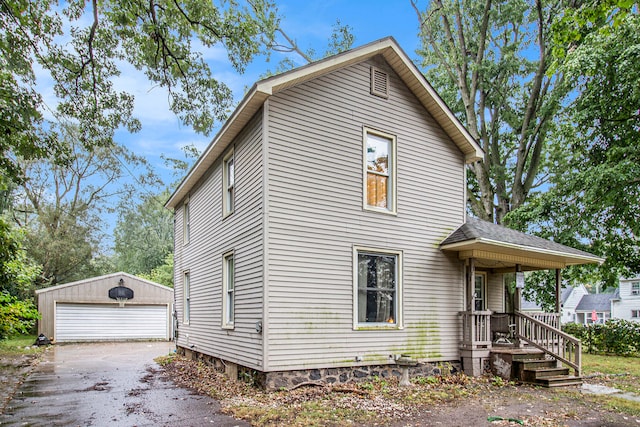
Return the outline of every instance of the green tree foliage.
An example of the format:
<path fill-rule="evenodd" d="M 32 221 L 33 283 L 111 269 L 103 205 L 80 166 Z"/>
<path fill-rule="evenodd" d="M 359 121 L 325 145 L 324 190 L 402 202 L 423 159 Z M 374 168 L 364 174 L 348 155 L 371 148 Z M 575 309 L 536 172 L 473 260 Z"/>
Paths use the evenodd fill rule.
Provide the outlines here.
<path fill-rule="evenodd" d="M 167 91 L 170 109 L 186 124 L 205 134 L 211 131 L 216 120 L 224 120 L 232 102 L 231 89 L 214 77 L 214 73 L 195 44 L 206 50 L 220 45 L 227 51 L 230 64 L 241 73 L 249 61 L 271 43 L 278 21 L 273 5 L 263 0 L 249 0 L 245 3 L 204 0 L 153 0 L 142 2 L 99 0 L 84 1 L 72 0 L 60 5 L 49 0 L 0 0 L 0 121 L 1 175 L 17 180 L 24 176 L 17 160 L 59 156 L 62 151 L 47 126 L 41 127 L 44 104 L 35 87 L 34 62 L 52 78 L 58 102 L 55 113 L 59 121 L 70 122 L 77 126 L 80 141 L 87 147 L 110 146 L 116 129 L 138 130 L 141 124 L 133 115 L 134 98 L 132 94 L 117 90 L 114 81 L 120 74 L 122 64 L 127 63 L 144 72 L 149 81 Z"/>
<path fill-rule="evenodd" d="M 550 21 L 560 10 L 560 1 L 490 0 L 432 0 L 425 11 L 419 10 L 416 2 L 411 0 L 419 20 L 422 48 L 419 52 L 427 69 L 426 77 L 466 126 L 485 151 L 484 161 L 474 163 L 469 170 L 469 207 L 477 217 L 501 224 L 509 212 L 523 205 L 531 193 L 545 181 L 548 156 L 548 139 L 559 104 L 564 95 L 561 75 L 548 73 L 551 62 Z"/>
<path fill-rule="evenodd" d="M 80 141 L 76 129 L 62 129 L 62 138 L 68 147 L 69 161 L 61 166 L 54 158 L 19 162 L 29 178 L 21 183 L 16 192 L 16 201 L 11 212 L 17 224 L 25 229 L 26 236 L 25 247 L 32 258 L 43 266 L 43 285 L 62 283 L 82 279 L 101 272 L 96 270 L 96 263 L 92 260 L 100 252 L 103 224 L 103 216 L 115 198 L 131 194 L 135 189 L 120 183 L 137 165 L 143 168 L 143 175 L 137 179 L 139 183 L 154 178 L 145 171 L 145 161 L 119 146 L 107 147 L 95 147 L 88 151 Z"/>
<path fill-rule="evenodd" d="M 167 190 L 157 195 L 149 195 L 144 197 L 138 205 L 132 206 L 124 202 L 120 207 L 119 218 L 114 232 L 115 242 L 115 261 L 117 269 L 134 275 L 149 274 L 157 268 L 163 265 L 167 259 L 167 255 L 173 252 L 173 216 L 171 212 L 163 207 L 163 203 L 170 197 Z M 162 283 L 166 285 L 166 280 Z"/>
<path fill-rule="evenodd" d="M 27 254 L 23 246 L 24 236 L 22 230 L 11 227 L 4 219 L 0 218 L 0 291 L 9 293 L 11 295 L 23 299 L 27 299 L 32 298 L 36 280 L 39 276 L 41 271 L 41 267 L 28 258 Z"/>
<path fill-rule="evenodd" d="M 163 264 L 156 267 L 149 273 L 145 274 L 140 274 L 139 277 L 173 288 L 173 273 L 174 261 L 173 252 L 167 254 Z"/>
<path fill-rule="evenodd" d="M 624 0 L 578 2 L 578 7 L 567 9 L 555 27 L 557 67 L 564 72 L 576 95 L 563 117 L 564 126 L 560 129 L 557 150 L 567 151 L 570 157 L 556 163 L 553 171 L 552 188 L 519 215 L 559 241 L 577 247 L 589 247 L 590 251 L 606 258 L 605 265 L 588 275 L 595 281 L 601 281 L 608 286 L 615 286 L 619 276 L 629 276 L 640 273 L 640 160 L 640 17 L 637 3 Z"/>
<path fill-rule="evenodd" d="M 15 335 L 29 333 L 31 329 L 35 326 L 36 321 L 40 316 L 33 302 L 28 300 L 21 300 L 5 291 L 0 291 L 0 340 Z"/>

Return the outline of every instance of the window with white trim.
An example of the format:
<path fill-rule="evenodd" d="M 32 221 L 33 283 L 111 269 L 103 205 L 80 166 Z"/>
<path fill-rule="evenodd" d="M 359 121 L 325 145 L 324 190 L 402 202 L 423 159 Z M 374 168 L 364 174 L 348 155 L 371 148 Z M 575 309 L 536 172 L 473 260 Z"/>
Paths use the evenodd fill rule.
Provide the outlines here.
<path fill-rule="evenodd" d="M 631 310 L 631 318 L 636 319 L 640 319 L 640 309 L 638 310 Z"/>
<path fill-rule="evenodd" d="M 223 216 L 231 215 L 234 211 L 235 203 L 235 171 L 234 150 L 232 149 L 227 153 L 223 159 Z"/>
<path fill-rule="evenodd" d="M 637 296 L 640 295 L 640 282 L 632 282 L 631 285 L 631 295 Z"/>
<path fill-rule="evenodd" d="M 225 328 L 233 328 L 234 324 L 234 312 L 235 290 L 235 260 L 233 251 L 223 254 L 223 278 L 222 282 L 223 302 L 222 306 L 223 313 L 222 326 Z"/>
<path fill-rule="evenodd" d="M 188 199 L 183 205 L 183 244 L 188 244 L 190 240 L 190 205 Z"/>
<path fill-rule="evenodd" d="M 373 210 L 388 213 L 396 214 L 396 137 L 391 135 L 365 128 L 364 133 L 364 205 L 365 209 Z"/>
<path fill-rule="evenodd" d="M 184 298 L 183 307 L 183 324 L 189 324 L 190 322 L 190 272 L 184 272 L 183 283 L 183 294 Z"/>
<path fill-rule="evenodd" d="M 402 251 L 383 251 L 374 249 L 355 247 L 354 252 L 354 322 L 356 327 L 386 326 L 401 327 L 401 291 Z"/>

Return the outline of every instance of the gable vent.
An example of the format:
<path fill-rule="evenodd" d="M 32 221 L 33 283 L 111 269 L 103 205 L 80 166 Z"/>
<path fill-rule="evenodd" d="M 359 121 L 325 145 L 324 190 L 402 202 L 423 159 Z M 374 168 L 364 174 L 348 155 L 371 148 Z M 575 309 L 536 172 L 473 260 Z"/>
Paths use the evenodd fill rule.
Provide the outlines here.
<path fill-rule="evenodd" d="M 387 73 L 375 67 L 371 67 L 371 94 L 381 97 L 385 98 L 385 99 L 389 97 L 389 77 Z"/>

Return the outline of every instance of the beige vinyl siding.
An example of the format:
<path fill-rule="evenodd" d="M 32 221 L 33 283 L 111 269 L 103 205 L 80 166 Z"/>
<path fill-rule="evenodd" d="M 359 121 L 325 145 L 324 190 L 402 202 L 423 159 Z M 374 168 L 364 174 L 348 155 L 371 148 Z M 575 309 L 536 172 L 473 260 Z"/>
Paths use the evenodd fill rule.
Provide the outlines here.
<path fill-rule="evenodd" d="M 373 60 L 348 67 L 273 96 L 269 102 L 268 210 L 269 214 L 268 245 L 269 308 L 268 371 L 304 368 L 354 365 L 357 355 L 366 364 L 391 362 L 390 356 L 408 353 L 421 360 L 457 360 L 461 327 L 458 312 L 463 309 L 462 291 L 463 271 L 459 261 L 442 253 L 436 245 L 464 220 L 464 157 L 384 61 Z M 354 245 L 403 252 L 403 292 L 401 296 L 404 328 L 399 330 L 353 330 L 353 276 L 352 253 Z M 363 210 L 363 130 L 365 126 L 397 137 L 397 217 Z M 370 68 L 372 64 L 390 73 L 390 95 L 388 101 L 370 94 Z"/>
<path fill-rule="evenodd" d="M 488 281 L 487 286 L 487 308 L 492 311 L 501 313 L 505 311 L 504 302 L 504 279 L 502 274 L 487 274 Z"/>
<path fill-rule="evenodd" d="M 260 111 L 234 141 L 235 179 L 235 204 L 233 213 L 223 217 L 222 207 L 223 193 L 221 156 L 189 195 L 191 219 L 191 235 L 189 244 L 184 246 L 176 238 L 176 258 L 175 271 L 178 318 L 182 318 L 182 272 L 189 270 L 190 275 L 191 303 L 190 324 L 180 324 L 178 345 L 257 369 L 262 369 L 262 337 L 255 329 L 256 322 L 262 320 L 262 274 L 263 270 L 262 247 L 262 114 Z M 235 258 L 235 318 L 233 330 L 222 329 L 222 270 L 223 254 L 233 251 Z M 175 229 L 180 231 L 182 219 L 179 209 L 176 213 Z"/>

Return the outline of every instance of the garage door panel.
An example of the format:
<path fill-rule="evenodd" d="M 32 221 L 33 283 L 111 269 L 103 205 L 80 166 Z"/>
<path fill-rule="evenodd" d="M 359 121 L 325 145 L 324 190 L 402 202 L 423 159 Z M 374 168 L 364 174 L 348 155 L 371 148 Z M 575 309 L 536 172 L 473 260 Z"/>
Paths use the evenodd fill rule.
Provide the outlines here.
<path fill-rule="evenodd" d="M 78 304 L 58 303 L 56 307 L 55 334 L 56 341 L 62 342 L 67 341 L 88 341 L 142 339 L 167 339 L 167 307 L 160 305 L 126 305 L 120 308 L 118 305 Z"/>

